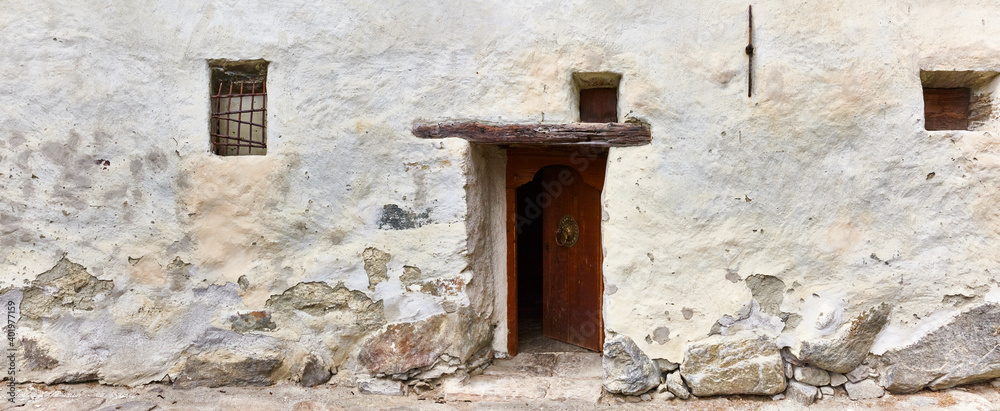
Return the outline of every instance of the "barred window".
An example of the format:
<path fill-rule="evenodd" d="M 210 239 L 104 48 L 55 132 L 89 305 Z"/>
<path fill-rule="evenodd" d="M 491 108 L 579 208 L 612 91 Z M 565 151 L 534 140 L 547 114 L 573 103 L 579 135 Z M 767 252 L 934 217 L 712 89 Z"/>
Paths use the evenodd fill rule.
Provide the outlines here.
<path fill-rule="evenodd" d="M 211 110 L 210 129 L 212 150 L 215 154 L 224 156 L 241 155 L 266 155 L 266 77 L 268 62 L 264 60 L 210 60 L 209 65 L 211 72 Z"/>

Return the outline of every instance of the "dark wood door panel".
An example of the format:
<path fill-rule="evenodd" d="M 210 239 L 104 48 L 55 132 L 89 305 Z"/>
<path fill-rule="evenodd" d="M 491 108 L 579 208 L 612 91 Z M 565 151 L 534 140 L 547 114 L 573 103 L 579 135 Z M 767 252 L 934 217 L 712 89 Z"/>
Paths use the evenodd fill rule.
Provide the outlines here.
<path fill-rule="evenodd" d="M 543 282 L 544 286 L 543 319 L 543 334 L 548 337 L 597 351 L 600 350 L 602 335 L 600 321 L 602 277 L 601 273 L 600 216 L 600 190 L 585 184 L 577 171 L 564 166 L 543 168 L 543 180 L 549 184 L 562 184 L 561 191 L 553 200 L 543 215 Z M 557 236 L 562 225 L 575 228 L 575 236 Z M 563 224 L 564 220 L 571 224 Z"/>

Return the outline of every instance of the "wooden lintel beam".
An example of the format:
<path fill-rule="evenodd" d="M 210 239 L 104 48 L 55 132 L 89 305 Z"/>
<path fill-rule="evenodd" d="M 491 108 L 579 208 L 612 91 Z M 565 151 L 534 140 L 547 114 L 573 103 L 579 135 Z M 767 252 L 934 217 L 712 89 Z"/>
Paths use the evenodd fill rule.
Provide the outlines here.
<path fill-rule="evenodd" d="M 471 142 L 487 144 L 553 144 L 609 146 L 618 147 L 643 145 L 651 143 L 651 133 L 649 125 L 640 123 L 582 123 L 560 124 L 514 124 L 502 125 L 473 122 L 462 122 L 460 123 L 425 124 L 415 126 L 412 131 L 416 137 L 431 139 L 453 137 L 461 138 Z"/>

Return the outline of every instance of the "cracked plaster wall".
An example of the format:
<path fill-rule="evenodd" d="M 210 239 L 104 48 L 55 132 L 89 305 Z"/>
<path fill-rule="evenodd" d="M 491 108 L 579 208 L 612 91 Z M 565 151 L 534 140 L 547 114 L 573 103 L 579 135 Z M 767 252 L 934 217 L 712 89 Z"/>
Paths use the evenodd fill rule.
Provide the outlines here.
<path fill-rule="evenodd" d="M 293 380 L 298 359 L 317 354 L 330 367 L 351 363 L 362 342 L 378 331 L 362 327 L 333 297 L 321 300 L 323 317 L 297 310 L 272 313 L 275 330 L 232 331 L 232 317 L 257 310 L 297 284 L 323 282 L 382 302 L 385 323 L 421 321 L 451 314 L 502 326 L 504 313 L 489 306 L 506 291 L 482 276 L 503 275 L 502 260 L 484 231 L 491 212 L 489 166 L 469 159 L 479 153 L 462 141 L 419 141 L 408 132 L 414 121 L 473 119 L 506 122 L 571 122 L 577 118 L 571 76 L 573 71 L 621 73 L 619 110 L 651 123 L 654 141 L 649 146 L 611 149 L 604 195 L 605 317 L 607 331 L 630 335 L 649 356 L 679 362 L 686 344 L 703 339 L 726 315 L 735 318 L 751 309 L 752 275 L 770 276 L 785 284 L 778 297 L 769 285 L 763 314 L 783 317 L 785 344 L 834 332 L 837 324 L 882 301 L 894 306 L 889 325 L 875 344 L 880 351 L 906 343 L 977 301 L 997 301 L 1000 164 L 996 131 L 923 132 L 919 70 L 1000 70 L 1000 9 L 992 2 L 809 3 L 770 1 L 755 4 L 755 97 L 746 98 L 746 3 L 452 3 L 433 6 L 408 2 L 267 3 L 111 2 L 102 8 L 49 0 L 9 2 L 0 18 L 0 53 L 17 57 L 0 60 L 4 134 L 0 141 L 0 289 L 27 289 L 65 256 L 96 279 L 114 283 L 92 310 L 69 308 L 20 334 L 39 355 L 31 378 L 49 381 L 65 378 L 134 384 L 184 372 L 184 357 L 213 358 L 215 350 L 281 353 L 286 363 L 252 364 Z M 208 59 L 268 59 L 268 156 L 220 158 L 208 153 Z M 373 285 L 362 256 L 369 247 L 388 254 L 385 280 Z"/>
<path fill-rule="evenodd" d="M 771 315 L 787 321 L 754 326 L 782 332 L 778 344 L 795 347 L 800 341 L 829 335 L 856 314 L 885 301 L 893 306 L 890 324 L 874 343 L 877 352 L 912 342 L 961 311 L 990 298 L 998 283 L 998 262 L 993 251 L 1000 240 L 996 203 L 1000 161 L 997 157 L 997 130 L 924 132 L 919 70 L 997 70 L 1000 24 L 990 19 L 996 5 L 984 1 L 945 5 L 905 2 L 871 7 L 860 3 L 794 5 L 769 2 L 754 5 L 754 98 L 746 98 L 746 58 L 738 53 L 747 27 L 734 24 L 747 10 L 692 6 L 680 13 L 705 24 L 684 34 L 683 23 L 652 29 L 651 37 L 672 39 L 684 46 L 657 51 L 657 69 L 625 74 L 621 94 L 624 106 L 652 124 L 655 136 L 650 147 L 612 150 L 603 205 L 610 218 L 604 225 L 606 299 L 605 316 L 609 331 L 630 335 L 649 356 L 679 362 L 688 343 L 700 340 L 727 318 L 747 316 L 756 283 L 747 280 L 762 275 L 779 279 L 783 287 L 764 296 L 778 307 Z M 669 326 L 670 341 L 643 339 Z"/>
<path fill-rule="evenodd" d="M 429 143 L 409 134 L 417 105 L 458 110 L 450 92 L 457 72 L 475 72 L 471 48 L 425 24 L 450 21 L 450 8 L 431 9 L 410 3 L 372 5 L 363 1 L 325 4 L 248 2 L 239 3 L 114 2 L 95 8 L 64 1 L 22 2 L 7 3 L 0 23 L 1 51 L 15 57 L 1 62 L 4 136 L 0 141 L 0 264 L 0 290 L 29 288 L 64 257 L 104 284 L 114 284 L 91 309 L 62 304 L 18 333 L 43 365 L 21 371 L 27 381 L 96 381 L 133 385 L 185 374 L 186 358 L 220 358 L 281 379 L 296 379 L 308 356 L 316 356 L 333 371 L 353 368 L 362 343 L 393 322 L 417 322 L 446 315 L 446 323 L 469 321 L 490 312 L 465 313 L 464 307 L 488 308 L 466 287 L 475 273 L 467 251 L 466 196 L 468 144 L 455 141 Z M 208 59 L 268 59 L 268 155 L 252 157 L 217 157 L 208 152 Z M 310 282 L 350 290 L 380 304 L 376 322 L 360 304 L 342 302 L 339 293 L 314 292 L 311 309 L 271 307 L 267 302 L 298 285 Z M 392 257 L 384 263 L 385 278 L 371 288 L 364 255 L 372 247 Z M 488 334 L 490 319 L 481 320 L 488 328 L 469 331 L 456 344 L 478 345 Z M 401 282 L 405 265 L 420 271 L 415 288 Z M 243 356 L 261 355 L 269 361 L 253 364 L 231 356 L 233 352 Z M 475 289 L 493 299 L 489 284 Z M 385 31 L 404 19 L 409 27 Z M 234 375 L 233 383 L 258 380 Z M 437 58 L 450 50 L 455 60 Z M 46 293 L 66 293 L 38 286 Z"/>

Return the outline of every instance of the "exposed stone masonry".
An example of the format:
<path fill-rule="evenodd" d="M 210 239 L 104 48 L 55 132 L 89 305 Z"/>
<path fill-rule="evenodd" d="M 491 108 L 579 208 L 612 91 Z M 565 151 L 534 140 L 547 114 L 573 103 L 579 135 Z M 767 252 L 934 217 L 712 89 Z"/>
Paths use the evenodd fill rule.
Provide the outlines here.
<path fill-rule="evenodd" d="M 787 400 L 807 405 L 827 397 L 844 394 L 853 400 L 877 399 L 889 391 L 896 393 L 912 393 L 924 388 L 938 390 L 1000 377 L 1000 357 L 994 354 L 999 343 L 996 321 L 1000 316 L 1000 306 L 990 303 L 970 309 L 910 345 L 878 356 L 869 352 L 875 337 L 886 324 L 890 309 L 885 303 L 872 308 L 844 323 L 832 337 L 803 341 L 798 356 L 787 348 L 779 350 L 775 343 L 775 336 L 755 331 L 743 331 L 727 336 L 715 335 L 689 346 L 678 372 L 660 372 L 658 368 L 641 365 L 646 363 L 655 364 L 625 336 L 616 336 L 605 344 L 605 389 L 610 393 L 637 397 L 648 393 L 653 397 L 688 399 L 690 395 L 703 396 L 742 394 L 767 395 L 776 400 Z"/>
<path fill-rule="evenodd" d="M 115 286 L 112 280 L 100 280 L 87 272 L 86 268 L 63 257 L 53 268 L 41 274 L 27 287 L 23 289 L 23 298 L 21 304 L 21 310 L 22 320 L 28 323 L 35 323 L 62 310 L 77 310 L 90 311 L 95 309 L 96 305 L 95 299 L 107 296 Z"/>

